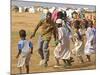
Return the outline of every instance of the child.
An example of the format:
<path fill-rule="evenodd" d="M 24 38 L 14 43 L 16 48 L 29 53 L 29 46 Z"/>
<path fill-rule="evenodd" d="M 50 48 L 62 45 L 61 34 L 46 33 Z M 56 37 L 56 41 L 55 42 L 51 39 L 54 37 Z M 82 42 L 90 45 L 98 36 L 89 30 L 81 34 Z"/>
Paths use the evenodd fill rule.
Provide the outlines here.
<path fill-rule="evenodd" d="M 95 53 L 95 47 L 96 43 L 94 43 L 95 39 L 95 36 L 92 28 L 93 24 L 91 20 L 90 21 L 89 19 L 88 24 L 85 28 L 86 28 L 86 33 L 85 31 L 86 37 L 86 41 L 85 48 L 84 52 L 87 58 L 87 62 L 88 60 L 90 63 L 91 59 L 90 57 L 91 55 L 91 54 Z"/>
<path fill-rule="evenodd" d="M 18 57 L 18 62 L 17 66 L 20 70 L 20 73 L 22 73 L 22 68 L 25 64 L 26 69 L 26 73 L 29 73 L 29 63 L 31 55 L 33 52 L 33 46 L 31 42 L 27 40 L 26 39 L 26 31 L 24 30 L 20 30 L 19 33 L 19 35 L 21 39 L 18 44 L 18 49 L 19 51 L 16 57 L 17 59 Z"/>
<path fill-rule="evenodd" d="M 83 44 L 82 33 L 80 27 L 80 21 L 75 21 L 74 26 L 77 26 L 75 27 L 74 40 L 73 38 L 74 42 L 74 49 L 72 50 L 72 54 L 73 54 L 79 59 L 80 63 L 83 63 L 84 62 L 82 56 L 82 55 L 84 52 L 84 48 Z M 78 26 L 75 25 L 76 23 L 77 25 Z"/>
<path fill-rule="evenodd" d="M 67 62 L 68 62 L 68 65 L 71 65 L 72 58 L 70 57 L 70 50 L 69 49 L 70 46 L 69 46 L 69 36 L 68 36 L 68 32 L 66 31 L 66 28 L 62 26 L 62 20 L 61 19 L 57 19 L 56 23 L 57 23 L 57 26 L 58 26 L 58 45 L 56 47 L 54 51 L 54 55 L 56 60 L 56 65 L 54 67 L 60 67 L 59 61 L 60 59 L 63 60 L 64 63 L 64 67 L 66 67 L 67 66 Z M 66 62 L 66 61 L 68 61 Z"/>

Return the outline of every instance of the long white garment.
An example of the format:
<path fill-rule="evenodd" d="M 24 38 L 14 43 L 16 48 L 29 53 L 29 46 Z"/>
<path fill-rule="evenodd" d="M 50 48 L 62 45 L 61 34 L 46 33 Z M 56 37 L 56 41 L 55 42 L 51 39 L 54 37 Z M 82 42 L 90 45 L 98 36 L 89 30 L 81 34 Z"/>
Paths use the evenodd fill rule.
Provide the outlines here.
<path fill-rule="evenodd" d="M 95 49 L 93 45 L 93 42 L 95 37 L 93 31 L 91 27 L 88 27 L 86 33 L 85 32 L 86 36 L 86 41 L 84 53 L 87 55 L 92 55 L 90 54 L 95 53 Z"/>
<path fill-rule="evenodd" d="M 66 28 L 62 27 L 58 28 L 58 38 L 61 42 L 60 44 L 59 42 L 54 51 L 54 56 L 59 59 L 69 59 L 70 55 L 71 54 L 69 50 L 70 46 L 69 35 L 67 31 L 66 32 Z"/>
<path fill-rule="evenodd" d="M 74 36 L 74 48 L 72 50 L 72 54 L 76 55 L 74 56 L 79 56 L 83 54 L 84 53 L 84 49 L 83 42 L 81 39 L 80 41 L 77 33 L 75 33 Z M 81 34 L 80 33 L 80 35 L 81 35 Z"/>

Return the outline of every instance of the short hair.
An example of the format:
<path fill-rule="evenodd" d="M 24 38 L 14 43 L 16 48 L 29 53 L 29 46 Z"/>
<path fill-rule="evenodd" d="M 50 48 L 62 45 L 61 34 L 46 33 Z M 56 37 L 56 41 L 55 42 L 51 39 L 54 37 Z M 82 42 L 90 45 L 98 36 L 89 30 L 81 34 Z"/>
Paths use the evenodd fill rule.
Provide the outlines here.
<path fill-rule="evenodd" d="M 53 15 L 49 12 L 47 12 L 46 16 L 50 15 L 51 16 Z"/>
<path fill-rule="evenodd" d="M 77 15 L 79 14 L 75 11 L 73 12 L 72 12 L 71 16 L 72 14 L 72 18 L 73 18 L 73 14 L 77 14 Z"/>
<path fill-rule="evenodd" d="M 91 28 L 93 25 L 93 21 L 92 20 L 88 20 L 88 24 Z"/>
<path fill-rule="evenodd" d="M 81 28 L 80 27 L 80 22 L 81 21 L 78 20 L 74 21 L 74 27 L 77 29 Z"/>
<path fill-rule="evenodd" d="M 82 20 L 86 23 L 84 25 L 86 29 L 87 27 L 88 29 L 88 21 L 85 19 Z"/>
<path fill-rule="evenodd" d="M 22 30 L 19 31 L 19 34 L 21 38 L 24 37 L 26 37 L 26 31 L 22 29 Z"/>

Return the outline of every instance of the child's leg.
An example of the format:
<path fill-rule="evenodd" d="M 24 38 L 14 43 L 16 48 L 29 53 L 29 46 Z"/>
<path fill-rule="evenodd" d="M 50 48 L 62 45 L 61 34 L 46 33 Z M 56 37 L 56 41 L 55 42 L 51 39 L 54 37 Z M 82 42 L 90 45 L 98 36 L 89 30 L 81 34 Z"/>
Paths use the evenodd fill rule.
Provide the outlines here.
<path fill-rule="evenodd" d="M 39 46 L 38 52 L 42 60 L 44 59 L 43 50 L 43 42 L 45 41 L 40 41 L 38 42 Z"/>
<path fill-rule="evenodd" d="M 60 67 L 61 67 L 59 61 L 59 59 L 55 57 L 56 61 L 56 65 L 53 67 L 57 67 L 55 68 Z"/>
<path fill-rule="evenodd" d="M 29 65 L 24 66 L 26 67 L 26 73 L 29 74 Z"/>
<path fill-rule="evenodd" d="M 25 63 L 26 73 L 29 74 L 29 64 L 31 56 L 31 54 L 29 53 L 26 58 Z"/>
<path fill-rule="evenodd" d="M 89 62 L 91 61 L 90 55 L 86 55 L 88 63 Z"/>
<path fill-rule="evenodd" d="M 48 41 L 45 40 L 43 44 L 43 49 L 44 61 L 44 66 L 47 67 L 48 65 L 49 57 L 50 55 L 48 47 L 49 47 L 49 41 L 47 40 Z"/>
<path fill-rule="evenodd" d="M 74 62 L 73 57 L 70 57 L 70 59 L 66 59 L 67 62 L 69 66 L 73 65 L 70 63 Z"/>
<path fill-rule="evenodd" d="M 64 63 L 64 67 L 68 66 L 67 65 L 66 59 L 62 59 Z"/>
<path fill-rule="evenodd" d="M 66 59 L 68 60 L 66 60 L 69 66 L 71 66 L 72 65 L 70 60 Z"/>
<path fill-rule="evenodd" d="M 56 61 L 56 65 L 60 65 L 59 61 L 60 60 L 55 57 Z"/>
<path fill-rule="evenodd" d="M 22 72 L 22 67 L 19 67 L 19 71 L 21 75 Z"/>
<path fill-rule="evenodd" d="M 73 62 L 74 62 L 74 61 L 73 57 L 70 57 L 70 61 Z"/>
<path fill-rule="evenodd" d="M 82 57 L 83 56 L 78 56 L 78 57 L 80 61 L 80 63 L 84 63 L 84 61 Z"/>
<path fill-rule="evenodd" d="M 65 64 L 66 64 L 66 60 L 64 59 L 62 59 L 64 63 Z"/>

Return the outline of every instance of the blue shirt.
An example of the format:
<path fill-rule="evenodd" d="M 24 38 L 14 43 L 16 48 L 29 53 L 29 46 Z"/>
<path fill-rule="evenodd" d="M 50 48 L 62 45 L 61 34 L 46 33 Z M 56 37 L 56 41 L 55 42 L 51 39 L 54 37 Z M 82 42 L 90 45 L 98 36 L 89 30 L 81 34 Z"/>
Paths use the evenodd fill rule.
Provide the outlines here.
<path fill-rule="evenodd" d="M 21 49 L 22 50 L 24 46 L 25 41 L 24 43 L 25 40 L 20 40 L 18 43 L 18 49 Z M 33 45 L 31 41 L 29 41 L 29 48 L 33 48 Z"/>

